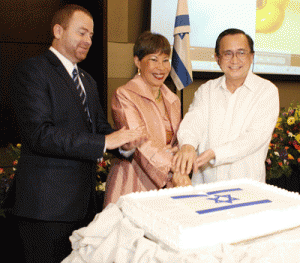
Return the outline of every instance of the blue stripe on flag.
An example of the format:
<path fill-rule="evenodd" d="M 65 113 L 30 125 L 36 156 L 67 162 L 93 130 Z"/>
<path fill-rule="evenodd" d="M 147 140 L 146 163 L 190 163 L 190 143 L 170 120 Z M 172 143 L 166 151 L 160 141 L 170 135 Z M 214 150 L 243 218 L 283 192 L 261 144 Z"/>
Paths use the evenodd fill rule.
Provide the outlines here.
<path fill-rule="evenodd" d="M 182 61 L 175 49 L 173 47 L 172 61 L 172 65 L 175 71 L 183 85 L 185 87 L 192 83 L 192 80 L 190 76 L 188 71 Z"/>
<path fill-rule="evenodd" d="M 189 16 L 190 15 L 178 15 L 180 16 L 176 16 L 175 25 L 175 27 L 184 26 L 188 26 L 190 25 Z"/>
<path fill-rule="evenodd" d="M 199 214 L 204 214 L 214 212 L 226 210 L 241 207 L 243 207 L 255 205 L 267 203 L 271 203 L 273 201 L 267 200 L 260 200 L 262 201 L 257 201 L 245 203 L 243 203 L 232 205 L 220 207 L 218 207 L 210 209 L 195 211 Z"/>

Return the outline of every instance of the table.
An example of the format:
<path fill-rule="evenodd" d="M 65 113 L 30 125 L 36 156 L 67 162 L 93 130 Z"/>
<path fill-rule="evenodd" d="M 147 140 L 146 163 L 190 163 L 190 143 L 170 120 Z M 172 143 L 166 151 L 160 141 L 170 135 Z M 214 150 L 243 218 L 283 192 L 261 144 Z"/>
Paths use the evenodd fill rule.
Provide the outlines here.
<path fill-rule="evenodd" d="M 127 218 L 123 215 L 117 204 L 109 204 L 101 213 L 97 214 L 92 222 L 87 226 L 74 231 L 70 239 L 73 250 L 71 254 L 61 262 L 64 263 L 108 263 L 112 262 L 119 263 L 139 263 L 143 262 L 154 263 L 162 262 L 173 263 L 265 263 L 300 263 L 300 226 L 298 227 L 268 236 L 255 239 L 234 244 L 221 244 L 211 247 L 200 249 L 195 253 L 186 253 L 172 250 L 161 243 L 145 237 L 145 231 L 135 225 Z"/>

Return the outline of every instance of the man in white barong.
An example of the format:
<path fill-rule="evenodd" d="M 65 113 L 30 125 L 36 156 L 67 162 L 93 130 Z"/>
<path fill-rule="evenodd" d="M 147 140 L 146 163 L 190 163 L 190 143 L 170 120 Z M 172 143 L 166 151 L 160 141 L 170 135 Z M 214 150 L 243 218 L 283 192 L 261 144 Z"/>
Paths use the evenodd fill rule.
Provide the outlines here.
<path fill-rule="evenodd" d="M 175 170 L 189 174 L 193 168 L 192 185 L 233 179 L 248 178 L 262 182 L 266 181 L 265 161 L 272 134 L 276 124 L 279 112 L 279 97 L 277 87 L 272 83 L 252 73 L 250 69 L 254 58 L 253 39 L 243 31 L 238 29 L 227 29 L 220 34 L 216 42 L 215 53 L 215 58 L 224 75 L 216 79 L 211 80 L 200 86 L 196 92 L 192 103 L 180 126 L 178 133 L 178 138 L 180 150 L 174 157 L 173 163 Z"/>

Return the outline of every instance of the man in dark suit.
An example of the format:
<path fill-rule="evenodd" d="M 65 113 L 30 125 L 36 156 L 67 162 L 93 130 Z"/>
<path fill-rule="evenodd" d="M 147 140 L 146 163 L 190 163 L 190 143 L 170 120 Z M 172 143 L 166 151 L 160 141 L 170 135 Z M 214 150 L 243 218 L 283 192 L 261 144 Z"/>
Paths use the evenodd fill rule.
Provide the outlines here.
<path fill-rule="evenodd" d="M 115 132 L 108 123 L 100 105 L 96 84 L 92 77 L 88 73 L 77 67 L 77 63 L 85 59 L 92 43 L 93 29 L 93 20 L 91 14 L 84 8 L 74 5 L 69 5 L 58 11 L 52 20 L 53 40 L 50 50 L 39 56 L 29 59 L 18 66 L 12 79 L 12 100 L 20 127 L 22 142 L 22 150 L 15 178 L 15 198 L 12 214 L 17 222 L 25 254 L 26 262 L 53 263 L 62 261 L 71 251 L 71 245 L 69 239 L 72 231 L 88 224 L 93 218 L 95 214 L 95 203 L 96 163 L 105 151 L 123 146 L 126 151 L 144 142 L 145 138 L 139 131 L 122 129 Z"/>

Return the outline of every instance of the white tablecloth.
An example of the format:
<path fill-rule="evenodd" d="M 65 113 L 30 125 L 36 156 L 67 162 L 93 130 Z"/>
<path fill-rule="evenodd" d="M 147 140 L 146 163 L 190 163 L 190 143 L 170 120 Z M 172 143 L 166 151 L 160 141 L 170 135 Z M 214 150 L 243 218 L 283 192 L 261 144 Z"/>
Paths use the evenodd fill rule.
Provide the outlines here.
<path fill-rule="evenodd" d="M 73 252 L 61 263 L 81 263 L 85 262 L 94 263 L 107 263 L 111 262 L 120 263 L 138 263 L 136 262 L 159 263 L 163 262 L 172 263 L 223 263 L 300 263 L 300 227 L 289 230 L 269 236 L 233 245 L 223 244 L 209 248 L 201 249 L 195 253 L 188 254 L 172 250 L 163 245 L 144 237 L 144 230 L 133 225 L 122 213 L 116 204 L 110 204 L 107 208 L 97 215 L 89 225 L 73 232 L 70 238 L 72 244 Z"/>

